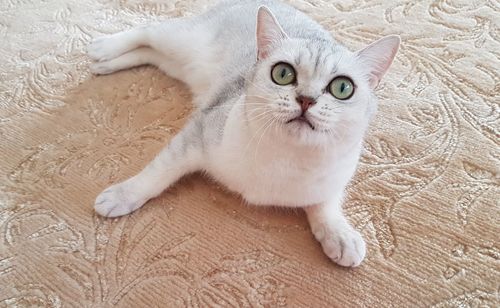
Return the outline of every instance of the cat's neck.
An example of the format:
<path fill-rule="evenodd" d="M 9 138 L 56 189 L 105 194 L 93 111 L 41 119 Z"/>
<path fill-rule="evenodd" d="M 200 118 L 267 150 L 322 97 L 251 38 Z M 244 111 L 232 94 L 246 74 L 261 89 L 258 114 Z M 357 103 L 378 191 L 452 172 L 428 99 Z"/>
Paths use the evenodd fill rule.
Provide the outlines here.
<path fill-rule="evenodd" d="M 306 143 L 295 140 L 289 136 L 284 136 L 282 130 L 271 127 L 266 128 L 256 123 L 247 123 L 245 138 L 243 138 L 245 144 L 245 148 L 251 152 L 260 153 L 261 158 L 285 157 L 294 161 L 314 161 L 318 162 L 326 160 L 330 161 L 344 155 L 360 144 L 357 142 L 352 142 L 340 144 L 322 144 Z"/>

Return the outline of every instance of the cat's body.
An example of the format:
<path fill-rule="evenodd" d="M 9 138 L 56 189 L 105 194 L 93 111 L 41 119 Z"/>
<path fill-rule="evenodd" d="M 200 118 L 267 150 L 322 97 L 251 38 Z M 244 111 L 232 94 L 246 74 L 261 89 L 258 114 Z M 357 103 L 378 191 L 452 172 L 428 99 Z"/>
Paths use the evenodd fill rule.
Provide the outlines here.
<path fill-rule="evenodd" d="M 197 109 L 183 131 L 139 174 L 104 191 L 96 200 L 96 210 L 104 216 L 119 216 L 132 212 L 187 173 L 201 170 L 207 173 L 252 204 L 305 207 L 313 232 L 331 259 L 344 266 L 358 265 L 364 257 L 365 245 L 360 235 L 348 223 L 342 214 L 341 205 L 343 191 L 353 174 L 360 156 L 362 139 L 370 118 L 376 108 L 376 100 L 371 91 L 392 61 L 400 39 L 389 37 L 356 54 L 335 43 L 324 29 L 302 13 L 276 1 L 255 1 L 241 0 L 223 2 L 205 14 L 191 19 L 175 19 L 163 23 L 116 34 L 96 41 L 89 47 L 89 54 L 98 61 L 91 67 L 95 73 L 104 74 L 143 64 L 157 65 L 168 74 L 187 83 L 192 91 Z M 380 60 L 374 59 L 380 52 L 386 52 Z M 347 90 L 352 91 L 349 97 L 342 97 Z M 271 9 L 259 8 L 262 4 Z"/>

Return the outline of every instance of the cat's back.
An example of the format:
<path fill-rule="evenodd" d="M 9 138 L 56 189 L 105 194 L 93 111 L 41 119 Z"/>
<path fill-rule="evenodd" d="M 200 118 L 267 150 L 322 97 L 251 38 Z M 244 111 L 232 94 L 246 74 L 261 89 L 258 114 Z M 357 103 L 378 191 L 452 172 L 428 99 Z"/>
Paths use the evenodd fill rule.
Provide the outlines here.
<path fill-rule="evenodd" d="M 222 43 L 226 43 L 233 50 L 255 50 L 255 39 L 256 19 L 258 8 L 263 5 L 269 8 L 273 13 L 282 27 L 289 37 L 294 38 L 318 39 L 332 41 L 331 35 L 325 30 L 315 21 L 300 11 L 290 6 L 279 1 L 271 0 L 227 0 L 222 2 L 200 17 L 202 23 L 209 23 L 211 27 L 215 32 L 215 39 Z"/>

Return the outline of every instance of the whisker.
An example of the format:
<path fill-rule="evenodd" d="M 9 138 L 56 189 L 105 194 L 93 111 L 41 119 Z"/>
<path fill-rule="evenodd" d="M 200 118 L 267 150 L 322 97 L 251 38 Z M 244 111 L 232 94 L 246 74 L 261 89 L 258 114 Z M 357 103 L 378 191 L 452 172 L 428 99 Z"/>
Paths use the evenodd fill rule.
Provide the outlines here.
<path fill-rule="evenodd" d="M 255 131 L 248 143 L 246 147 L 244 152 L 247 153 L 247 152 L 253 141 L 259 132 L 271 121 L 272 121 L 272 117 L 271 119 L 268 119 L 263 126 L 259 127 L 256 132 Z"/>
<path fill-rule="evenodd" d="M 248 122 L 255 122 L 260 121 L 267 118 L 271 113 L 272 112 L 265 112 L 263 113 L 262 113 L 253 117 L 250 119 L 248 119 Z"/>
<path fill-rule="evenodd" d="M 254 163 L 256 163 L 257 159 L 257 153 L 261 142 L 265 134 L 268 130 L 274 123 L 276 119 L 277 118 L 272 117 L 270 122 L 263 131 L 261 135 L 259 140 L 255 149 L 254 156 Z"/>

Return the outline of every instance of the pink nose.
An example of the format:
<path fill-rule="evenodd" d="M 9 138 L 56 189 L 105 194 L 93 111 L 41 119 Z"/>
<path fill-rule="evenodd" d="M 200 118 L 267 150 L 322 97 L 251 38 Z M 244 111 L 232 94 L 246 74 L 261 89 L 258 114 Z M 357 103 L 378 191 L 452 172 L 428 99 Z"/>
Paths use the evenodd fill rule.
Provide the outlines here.
<path fill-rule="evenodd" d="M 316 104 L 316 102 L 313 97 L 303 96 L 301 95 L 296 98 L 297 102 L 301 107 L 302 111 L 303 112 L 307 111 L 312 105 Z"/>

